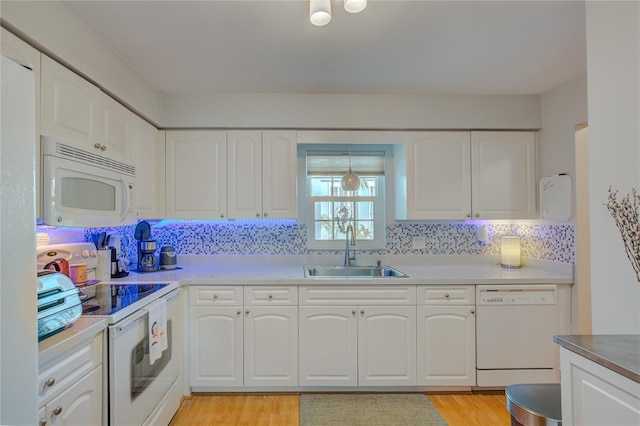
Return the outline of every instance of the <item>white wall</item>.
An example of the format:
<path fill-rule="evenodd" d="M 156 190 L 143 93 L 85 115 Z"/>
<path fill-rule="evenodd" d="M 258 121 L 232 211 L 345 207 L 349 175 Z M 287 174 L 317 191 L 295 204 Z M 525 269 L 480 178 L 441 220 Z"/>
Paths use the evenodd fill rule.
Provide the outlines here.
<path fill-rule="evenodd" d="M 371 94 L 222 94 L 204 93 L 200 94 L 165 94 L 163 105 L 164 112 L 163 123 L 166 127 L 275 128 L 318 129 L 537 129 L 541 127 L 540 96 L 475 96 L 453 95 L 393 95 Z"/>
<path fill-rule="evenodd" d="M 143 79 L 79 20 L 73 15 L 59 1 L 3 1 L 0 10 L 5 26 L 34 45 L 40 50 L 59 60 L 78 73 L 91 80 L 111 95 L 153 123 L 158 124 L 161 119 L 161 94 Z"/>
<path fill-rule="evenodd" d="M 597 2 L 587 1 L 586 5 L 589 143 L 591 262 L 593 334 L 636 334 L 640 332 L 640 286 L 625 254 L 620 235 L 605 207 L 609 186 L 619 189 L 623 193 L 627 193 L 633 187 L 640 188 L 640 2 Z"/>

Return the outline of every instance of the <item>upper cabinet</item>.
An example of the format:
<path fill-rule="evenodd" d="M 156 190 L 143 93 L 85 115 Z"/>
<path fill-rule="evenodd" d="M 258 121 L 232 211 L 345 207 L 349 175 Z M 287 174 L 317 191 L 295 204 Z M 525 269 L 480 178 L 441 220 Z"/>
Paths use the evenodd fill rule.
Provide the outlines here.
<path fill-rule="evenodd" d="M 226 219 L 227 215 L 227 131 L 166 131 L 166 217 L 172 219 Z"/>
<path fill-rule="evenodd" d="M 474 219 L 530 219 L 537 218 L 536 192 L 536 134 L 531 132 L 496 131 L 471 132 L 472 205 Z"/>
<path fill-rule="evenodd" d="M 43 54 L 42 59 L 41 97 L 41 134 L 64 141 L 78 144 L 88 151 L 128 164 L 132 164 L 132 122 L 134 115 L 124 107 L 104 93 L 97 87 Z"/>
<path fill-rule="evenodd" d="M 156 128 L 139 117 L 134 116 L 132 127 L 132 147 L 133 161 L 136 168 L 136 179 L 137 183 L 136 190 L 137 218 L 164 218 L 165 172 L 164 132 L 158 132 Z"/>
<path fill-rule="evenodd" d="M 537 217 L 536 196 L 535 132 L 507 132 L 479 131 L 475 132 L 421 132 L 409 133 L 405 144 L 397 146 L 394 152 L 396 159 L 396 218 L 402 220 L 526 219 Z"/>
<path fill-rule="evenodd" d="M 296 182 L 297 165 L 295 131 L 229 131 L 227 156 L 228 172 L 228 202 L 229 218 L 297 218 L 297 199 Z"/>

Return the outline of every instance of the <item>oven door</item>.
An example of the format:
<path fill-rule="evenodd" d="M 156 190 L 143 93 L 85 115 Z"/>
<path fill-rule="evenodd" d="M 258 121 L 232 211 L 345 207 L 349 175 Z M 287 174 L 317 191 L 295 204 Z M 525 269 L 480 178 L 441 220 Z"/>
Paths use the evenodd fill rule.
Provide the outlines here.
<path fill-rule="evenodd" d="M 118 426 L 135 425 L 142 425 L 147 417 L 151 414 L 166 393 L 179 376 L 180 361 L 179 336 L 181 332 L 179 329 L 181 312 L 179 298 L 181 290 L 177 289 L 163 297 L 167 300 L 167 330 L 168 348 L 162 352 L 162 356 L 151 365 L 149 359 L 148 313 L 144 309 L 109 327 L 109 424 Z"/>

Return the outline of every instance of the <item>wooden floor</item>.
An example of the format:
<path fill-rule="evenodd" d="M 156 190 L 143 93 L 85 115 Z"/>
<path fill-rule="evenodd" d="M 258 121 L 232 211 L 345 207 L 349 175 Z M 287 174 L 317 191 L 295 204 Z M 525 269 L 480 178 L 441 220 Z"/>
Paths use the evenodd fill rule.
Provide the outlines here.
<path fill-rule="evenodd" d="M 298 395 L 272 395 L 195 395 L 183 400 L 181 407 L 172 420 L 169 426 L 208 425 L 233 426 L 237 425 L 256 426 L 299 426 Z M 505 407 L 505 397 L 501 392 L 491 394 L 428 394 L 431 401 L 450 426 L 511 426 L 510 416 Z"/>

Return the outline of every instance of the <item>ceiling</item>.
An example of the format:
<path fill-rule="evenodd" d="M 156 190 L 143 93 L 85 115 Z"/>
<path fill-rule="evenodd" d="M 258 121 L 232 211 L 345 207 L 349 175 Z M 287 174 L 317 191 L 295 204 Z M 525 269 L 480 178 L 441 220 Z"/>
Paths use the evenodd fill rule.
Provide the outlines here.
<path fill-rule="evenodd" d="M 347 14 L 340 1 L 332 1 L 332 21 L 324 27 L 315 27 L 309 21 L 309 4 L 307 0 L 216 1 L 63 1 L 64 5 L 157 90 L 172 93 L 219 92 L 234 93 L 388 93 L 413 94 L 540 94 L 586 71 L 585 6 L 583 1 L 430 1 L 370 0 L 366 9 L 358 14 Z"/>

